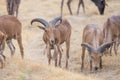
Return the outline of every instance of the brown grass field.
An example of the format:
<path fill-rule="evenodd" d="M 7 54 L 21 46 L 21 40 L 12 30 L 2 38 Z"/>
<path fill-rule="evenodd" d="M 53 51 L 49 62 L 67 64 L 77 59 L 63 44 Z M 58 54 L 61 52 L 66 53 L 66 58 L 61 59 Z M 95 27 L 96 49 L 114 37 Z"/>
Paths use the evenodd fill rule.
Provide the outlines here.
<path fill-rule="evenodd" d="M 24 50 L 25 54 L 25 58 L 23 61 L 21 58 L 17 42 L 14 39 L 13 41 L 16 47 L 16 50 L 15 55 L 12 59 L 8 46 L 6 46 L 4 53 L 5 54 L 7 58 L 5 63 L 5 67 L 4 69 L 0 69 L 0 80 L 120 80 L 120 51 L 119 49 L 117 57 L 113 52 L 111 56 L 103 56 L 103 69 L 99 71 L 96 73 L 91 73 L 89 69 L 89 58 L 87 54 L 86 53 L 85 64 L 85 69 L 82 73 L 80 69 L 81 65 L 81 48 L 82 32 L 84 27 L 88 24 L 93 23 L 98 24 L 101 29 L 104 23 L 107 19 L 109 17 L 113 15 L 120 15 L 120 0 L 107 0 L 108 6 L 105 11 L 105 15 L 102 15 L 102 16 L 98 14 L 98 11 L 94 4 L 89 0 L 85 0 L 86 9 L 86 13 L 84 14 L 81 7 L 80 13 L 77 17 L 76 13 L 77 5 L 78 0 L 74 0 L 72 4 L 73 5 L 72 7 L 74 15 L 73 16 L 69 15 L 69 13 L 66 5 L 64 5 L 64 11 L 63 9 L 64 18 L 68 19 L 72 26 L 71 44 L 70 51 L 69 68 L 67 71 L 65 68 L 65 44 L 62 45 L 63 49 L 62 66 L 62 68 L 55 68 L 54 65 L 54 61 L 51 62 L 53 63 L 49 66 L 47 62 L 47 57 L 43 53 L 44 47 L 45 47 L 44 43 L 42 39 L 43 31 L 36 27 L 31 27 L 30 22 L 33 18 L 40 17 L 45 19 L 48 21 L 60 15 L 60 4 L 61 0 L 22 0 L 20 6 L 18 19 L 20 20 L 23 26 L 23 31 L 22 33 Z M 0 0 L 0 15 L 4 15 L 7 14 L 5 0 Z M 36 25 L 38 24 L 34 24 L 34 26 Z"/>

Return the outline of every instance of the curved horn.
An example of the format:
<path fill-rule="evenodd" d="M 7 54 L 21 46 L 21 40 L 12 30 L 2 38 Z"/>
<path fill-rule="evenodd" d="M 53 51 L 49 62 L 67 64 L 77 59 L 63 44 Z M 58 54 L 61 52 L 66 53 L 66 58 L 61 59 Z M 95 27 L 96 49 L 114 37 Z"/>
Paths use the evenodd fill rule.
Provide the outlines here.
<path fill-rule="evenodd" d="M 51 25 L 55 25 L 60 19 L 60 24 L 62 21 L 62 16 L 60 16 L 55 18 L 49 22 Z"/>
<path fill-rule="evenodd" d="M 81 46 L 84 46 L 88 48 L 88 51 L 93 52 L 95 50 L 92 46 L 87 43 L 82 43 Z"/>
<path fill-rule="evenodd" d="M 98 52 L 103 53 L 107 47 L 108 49 L 112 44 L 116 42 L 117 41 L 111 41 L 113 42 L 109 42 L 105 43 L 98 48 L 97 51 L 100 51 Z"/>
<path fill-rule="evenodd" d="M 39 22 L 45 26 L 49 26 L 49 23 L 43 19 L 39 18 L 36 18 L 32 20 L 31 23 L 32 24 L 34 22 Z"/>

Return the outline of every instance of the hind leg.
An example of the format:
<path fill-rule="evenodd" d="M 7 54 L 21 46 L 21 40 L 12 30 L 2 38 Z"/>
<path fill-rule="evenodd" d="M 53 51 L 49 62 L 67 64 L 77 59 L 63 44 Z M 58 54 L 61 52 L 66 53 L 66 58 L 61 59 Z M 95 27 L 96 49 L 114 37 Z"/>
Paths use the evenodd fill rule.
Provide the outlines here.
<path fill-rule="evenodd" d="M 6 59 L 5 55 L 1 54 L 4 59 L 5 62 Z"/>
<path fill-rule="evenodd" d="M 5 65 L 4 63 L 4 59 L 5 55 L 3 58 L 3 55 L 0 55 L 0 57 L 1 69 L 3 69 Z"/>
<path fill-rule="evenodd" d="M 84 14 L 85 12 L 85 8 L 84 1 L 83 0 L 79 0 L 77 11 L 77 16 L 79 13 L 80 5 L 82 4 Z"/>
<path fill-rule="evenodd" d="M 7 44 L 11 51 L 11 56 L 13 56 L 15 52 L 15 48 L 12 42 L 12 40 L 7 40 Z"/>
<path fill-rule="evenodd" d="M 67 5 L 70 13 L 72 16 L 72 12 L 70 4 L 71 4 L 72 0 L 68 0 Z"/>
<path fill-rule="evenodd" d="M 17 41 L 20 49 L 22 60 L 24 57 L 24 52 L 22 42 L 22 38 L 20 34 L 18 37 L 17 35 Z"/>
<path fill-rule="evenodd" d="M 68 64 L 69 54 L 70 44 L 70 40 L 69 38 L 66 42 L 66 69 L 68 68 Z"/>
<path fill-rule="evenodd" d="M 62 0 L 61 3 L 61 17 L 63 14 L 63 10 L 64 0 Z"/>
<path fill-rule="evenodd" d="M 16 8 L 16 17 L 18 17 L 18 12 L 19 4 Z"/>
<path fill-rule="evenodd" d="M 16 17 L 18 17 L 18 8 L 16 11 Z"/>

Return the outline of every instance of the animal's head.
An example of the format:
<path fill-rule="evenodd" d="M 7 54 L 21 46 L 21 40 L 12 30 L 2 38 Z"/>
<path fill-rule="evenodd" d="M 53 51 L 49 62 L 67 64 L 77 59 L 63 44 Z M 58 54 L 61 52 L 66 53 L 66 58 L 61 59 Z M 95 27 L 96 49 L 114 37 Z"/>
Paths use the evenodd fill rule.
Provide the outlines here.
<path fill-rule="evenodd" d="M 40 18 L 36 18 L 31 21 L 31 25 L 33 22 L 40 22 L 40 23 L 44 25 L 42 26 L 37 26 L 41 29 L 44 30 L 44 34 L 46 35 L 47 39 L 49 39 L 49 43 L 52 45 L 56 44 L 55 43 L 55 39 L 54 35 L 56 35 L 55 32 L 56 25 L 58 25 L 62 22 L 62 18 L 61 17 L 57 17 L 49 22 L 45 21 L 45 20 Z"/>
<path fill-rule="evenodd" d="M 105 6 L 106 5 L 105 0 L 91 0 L 94 2 L 98 9 L 100 14 L 103 15 L 104 14 Z"/>
<path fill-rule="evenodd" d="M 4 33 L 0 31 L 0 54 L 3 50 L 5 45 L 5 43 L 7 37 Z"/>
<path fill-rule="evenodd" d="M 98 47 L 97 49 L 93 47 L 87 43 L 82 43 L 81 46 L 83 46 L 87 48 L 89 52 L 90 58 L 90 59 L 93 63 L 94 69 L 97 70 L 98 70 L 100 63 L 100 61 L 104 51 L 106 51 L 104 50 L 115 42 L 108 42 L 110 43 L 106 43 Z"/>

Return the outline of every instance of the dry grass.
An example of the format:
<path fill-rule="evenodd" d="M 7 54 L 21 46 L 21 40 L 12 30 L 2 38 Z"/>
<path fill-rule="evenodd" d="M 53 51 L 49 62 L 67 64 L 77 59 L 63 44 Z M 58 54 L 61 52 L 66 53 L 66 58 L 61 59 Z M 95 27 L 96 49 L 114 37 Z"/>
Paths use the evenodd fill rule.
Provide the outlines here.
<path fill-rule="evenodd" d="M 65 67 L 65 46 L 63 43 L 63 49 L 64 49 L 62 61 L 62 68 L 55 68 L 54 66 L 54 62 L 52 61 L 53 62 L 51 66 L 47 66 L 47 59 L 46 55 L 43 55 L 44 43 L 42 39 L 43 31 L 39 29 L 36 27 L 31 27 L 30 23 L 31 19 L 35 18 L 36 17 L 40 17 L 45 19 L 49 21 L 50 20 L 59 15 L 60 15 L 60 0 L 22 0 L 22 2 L 20 6 L 19 19 L 22 23 L 23 27 L 23 34 L 22 32 L 23 37 L 23 41 L 25 53 L 25 60 L 21 60 L 20 55 L 19 49 L 17 44 L 15 40 L 14 42 L 16 47 L 16 53 L 13 59 L 10 56 L 10 51 L 6 45 L 6 48 L 4 52 L 4 53 L 7 57 L 6 64 L 5 68 L 0 70 L 0 80 L 49 80 L 98 80 L 120 80 L 120 55 L 119 53 L 116 57 L 113 52 L 113 56 L 104 56 L 103 59 L 103 69 L 100 71 L 96 73 L 91 73 L 90 74 L 87 54 L 86 53 L 85 64 L 85 71 L 83 72 L 80 71 L 81 61 L 81 46 L 80 46 L 82 38 L 82 31 L 85 26 L 86 25 L 90 23 L 94 23 L 98 24 L 101 28 L 103 24 L 109 16 L 114 15 L 119 15 L 120 13 L 120 1 L 118 0 L 108 0 L 108 6 L 105 11 L 105 15 L 102 16 L 98 14 L 97 8 L 95 6 L 90 0 L 85 0 L 86 8 L 86 14 L 83 14 L 82 10 L 81 8 L 80 13 L 77 17 L 76 15 L 70 16 L 66 5 L 64 5 L 64 17 L 68 19 L 72 26 L 71 48 L 70 51 L 69 69 L 65 71 L 64 65 Z M 6 9 L 5 0 L 1 0 L 0 3 L 0 15 L 7 14 Z M 73 13 L 75 14 L 77 6 L 76 5 L 78 0 L 74 0 L 73 5 Z"/>

